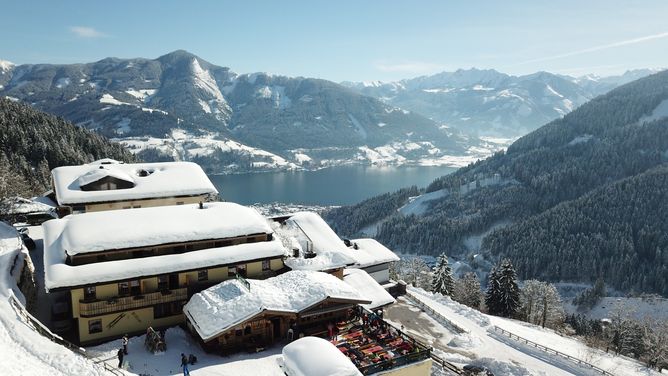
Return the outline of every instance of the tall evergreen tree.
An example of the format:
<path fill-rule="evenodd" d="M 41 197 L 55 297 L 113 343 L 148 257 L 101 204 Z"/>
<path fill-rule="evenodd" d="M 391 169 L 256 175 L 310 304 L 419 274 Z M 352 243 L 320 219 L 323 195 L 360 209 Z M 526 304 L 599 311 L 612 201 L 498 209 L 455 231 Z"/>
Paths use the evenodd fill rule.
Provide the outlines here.
<path fill-rule="evenodd" d="M 447 256 L 444 252 L 437 259 L 437 263 L 433 270 L 433 277 L 431 286 L 433 291 L 441 294 L 445 296 L 450 296 L 453 294 L 454 286 L 454 280 L 452 274 L 452 270 L 449 264 Z"/>
<path fill-rule="evenodd" d="M 517 282 L 517 278 L 515 270 L 509 259 L 504 259 L 492 269 L 489 278 L 488 287 L 486 293 L 485 302 L 488 308 L 489 314 L 506 317 L 511 317 L 518 311 L 520 304 L 519 288 Z"/>

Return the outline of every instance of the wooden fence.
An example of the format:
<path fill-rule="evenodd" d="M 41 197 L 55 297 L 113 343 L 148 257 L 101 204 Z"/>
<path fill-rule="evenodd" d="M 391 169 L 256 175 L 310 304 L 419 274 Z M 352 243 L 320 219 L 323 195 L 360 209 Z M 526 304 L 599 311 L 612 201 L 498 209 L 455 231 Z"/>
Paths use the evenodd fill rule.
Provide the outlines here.
<path fill-rule="evenodd" d="M 563 353 L 557 350 L 541 345 L 529 340 L 519 336 L 497 326 L 493 326 L 492 329 L 497 332 L 509 338 L 525 344 L 536 348 L 542 351 L 547 353 L 556 355 L 566 359 L 581 366 L 587 367 L 603 375 L 610 376 L 615 376 L 613 374 L 585 361 Z"/>

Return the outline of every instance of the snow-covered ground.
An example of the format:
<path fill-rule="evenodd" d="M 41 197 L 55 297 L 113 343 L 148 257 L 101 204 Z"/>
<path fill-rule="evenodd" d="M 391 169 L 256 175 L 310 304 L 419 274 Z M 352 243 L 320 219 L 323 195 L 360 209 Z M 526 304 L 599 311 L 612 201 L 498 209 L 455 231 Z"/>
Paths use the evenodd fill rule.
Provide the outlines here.
<path fill-rule="evenodd" d="M 231 375 L 276 376 L 284 376 L 277 363 L 282 349 L 281 345 L 272 347 L 260 353 L 242 354 L 226 357 L 205 353 L 197 342 L 181 328 L 177 327 L 166 330 L 165 341 L 168 349 L 164 352 L 153 354 L 144 347 L 145 336 L 133 337 L 129 339 L 128 355 L 124 357 L 124 364 L 125 373 L 129 375 L 172 375 L 181 374 L 180 359 L 181 352 L 186 355 L 193 354 L 199 359 L 196 364 L 189 367 L 190 372 L 193 376 L 198 375 L 216 376 Z M 108 364 L 118 366 L 117 352 L 121 345 L 121 341 L 117 340 L 97 346 L 88 348 L 89 353 L 106 360 Z"/>
<path fill-rule="evenodd" d="M 592 370 L 579 366 L 571 361 L 510 339 L 494 331 L 495 326 L 539 344 L 595 365 L 615 375 L 659 375 L 659 373 L 648 369 L 641 364 L 631 359 L 606 353 L 600 350 L 591 348 L 576 339 L 563 336 L 549 329 L 545 329 L 519 321 L 487 315 L 455 302 L 448 298 L 419 289 L 409 288 L 410 292 L 424 304 L 467 331 L 461 334 L 450 333 L 439 341 L 448 343 L 437 351 L 443 358 L 457 364 L 469 364 L 484 365 L 497 375 L 595 375 Z M 448 332 L 446 328 L 441 325 L 441 332 Z"/>

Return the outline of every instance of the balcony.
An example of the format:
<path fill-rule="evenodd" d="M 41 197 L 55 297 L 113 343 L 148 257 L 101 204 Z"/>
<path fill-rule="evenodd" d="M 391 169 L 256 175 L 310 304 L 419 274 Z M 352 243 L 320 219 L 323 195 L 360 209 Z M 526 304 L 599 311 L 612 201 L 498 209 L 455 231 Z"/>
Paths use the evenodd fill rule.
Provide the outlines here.
<path fill-rule="evenodd" d="M 118 312 L 148 307 L 158 304 L 179 301 L 185 301 L 189 298 L 187 288 L 181 288 L 179 289 L 162 291 L 133 296 L 117 297 L 106 300 L 102 300 L 88 301 L 80 300 L 79 305 L 79 313 L 81 317 L 91 317 Z"/>

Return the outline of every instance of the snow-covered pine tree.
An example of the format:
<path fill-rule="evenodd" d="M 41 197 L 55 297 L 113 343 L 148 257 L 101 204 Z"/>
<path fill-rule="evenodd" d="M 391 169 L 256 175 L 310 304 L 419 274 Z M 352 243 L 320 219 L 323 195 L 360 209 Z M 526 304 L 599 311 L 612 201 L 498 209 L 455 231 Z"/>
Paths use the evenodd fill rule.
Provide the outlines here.
<path fill-rule="evenodd" d="M 482 293 L 480 287 L 480 283 L 476 274 L 471 272 L 465 274 L 462 278 L 456 280 L 454 286 L 453 299 L 460 303 L 476 309 L 480 309 L 480 305 L 482 298 Z"/>
<path fill-rule="evenodd" d="M 519 294 L 519 290 L 516 273 L 512 264 L 509 259 L 504 259 L 496 266 L 492 270 L 490 274 L 485 300 L 489 313 L 493 315 L 507 317 L 511 317 L 518 311 L 520 303 Z"/>
<path fill-rule="evenodd" d="M 446 256 L 443 252 L 437 259 L 437 263 L 433 270 L 433 274 L 431 286 L 432 292 L 439 293 L 445 296 L 450 296 L 453 294 L 454 284 L 454 280 L 452 274 L 452 270 L 448 262 L 447 254 Z"/>

